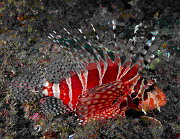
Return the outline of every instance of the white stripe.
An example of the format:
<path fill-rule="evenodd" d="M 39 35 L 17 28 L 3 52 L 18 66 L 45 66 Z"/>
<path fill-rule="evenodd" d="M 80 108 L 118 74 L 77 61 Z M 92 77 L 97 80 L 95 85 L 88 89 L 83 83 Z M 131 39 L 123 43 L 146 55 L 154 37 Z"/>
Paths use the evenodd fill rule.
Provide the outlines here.
<path fill-rule="evenodd" d="M 66 34 L 70 34 L 70 32 L 68 32 L 66 28 L 62 28 L 68 33 Z"/>
<path fill-rule="evenodd" d="M 138 92 L 138 94 L 142 93 L 142 101 L 144 101 L 143 98 L 144 98 L 143 94 L 144 96 L 144 89 L 145 91 L 144 84 L 144 78 L 141 83 L 140 88 Z M 138 95 L 137 94 L 137 96 L 138 96 Z"/>
<path fill-rule="evenodd" d="M 132 84 L 132 90 L 134 90 L 134 88 L 137 85 L 137 82 L 139 81 L 140 78 L 142 77 L 139 75 L 139 73 L 136 74 L 132 79 L 131 78 L 129 82 L 130 82 L 136 78 L 137 78 L 134 83 Z M 139 76 L 139 77 L 138 76 Z M 138 77 L 138 78 L 137 77 Z"/>
<path fill-rule="evenodd" d="M 92 27 L 94 32 L 96 32 L 95 28 L 94 27 L 92 23 L 91 25 Z"/>
<path fill-rule="evenodd" d="M 121 63 L 119 63 L 118 66 L 118 71 L 116 80 L 119 81 L 120 80 L 120 76 L 122 68 Z"/>
<path fill-rule="evenodd" d="M 82 93 L 84 94 L 86 91 L 87 87 L 88 75 L 88 71 L 85 72 L 77 74 L 81 82 L 83 88 Z"/>
<path fill-rule="evenodd" d="M 48 96 L 48 92 L 47 89 L 43 90 L 42 93 L 46 96 Z"/>
<path fill-rule="evenodd" d="M 126 68 L 120 78 L 120 79 L 126 75 L 129 70 L 130 72 L 131 68 L 129 65 L 127 68 L 126 66 Z"/>
<path fill-rule="evenodd" d="M 60 91 L 59 84 L 53 84 L 52 88 L 54 97 L 58 98 L 59 100 L 60 98 Z"/>
<path fill-rule="evenodd" d="M 144 79 L 142 79 L 139 91 L 137 91 L 141 93 L 142 90 L 144 86 Z"/>
<path fill-rule="evenodd" d="M 82 29 L 77 28 L 79 29 L 77 30 L 81 33 L 82 33 Z"/>
<path fill-rule="evenodd" d="M 49 82 L 47 81 L 46 80 L 43 84 L 43 86 L 48 87 L 49 86 Z"/>
<path fill-rule="evenodd" d="M 126 62 L 130 62 L 130 65 L 126 65 L 127 66 L 123 73 L 122 74 L 120 78 L 120 79 L 126 75 L 128 71 L 130 71 L 132 67 L 132 58 L 131 58 L 127 61 L 126 59 L 123 65 L 123 67 L 123 69 L 125 65 L 124 65 Z"/>
<path fill-rule="evenodd" d="M 97 63 L 97 67 L 99 75 L 99 85 L 101 85 L 102 84 L 102 80 L 101 69 L 100 63 Z"/>
<path fill-rule="evenodd" d="M 97 67 L 99 74 L 99 85 L 103 84 L 102 83 L 103 78 L 107 70 L 108 65 L 105 61 L 103 65 L 105 66 L 103 66 L 104 70 L 103 68 L 103 73 L 101 75 L 101 67 L 100 63 L 97 63 Z"/>
<path fill-rule="evenodd" d="M 69 97 L 70 101 L 68 105 L 69 105 L 70 108 L 72 108 L 72 88 L 71 81 L 71 77 L 67 78 L 66 77 L 66 82 L 68 86 L 69 90 Z"/>

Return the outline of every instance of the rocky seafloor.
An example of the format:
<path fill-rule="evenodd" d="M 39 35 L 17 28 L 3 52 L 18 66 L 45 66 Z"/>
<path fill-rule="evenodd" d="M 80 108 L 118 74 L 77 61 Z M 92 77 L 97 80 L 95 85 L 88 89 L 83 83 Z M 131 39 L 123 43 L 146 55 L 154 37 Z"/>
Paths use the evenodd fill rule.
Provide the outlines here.
<path fill-rule="evenodd" d="M 151 139 L 153 138 L 172 139 L 180 137 L 180 123 L 179 119 L 180 109 L 179 107 L 180 103 L 180 50 L 180 1 L 176 0 L 172 1 L 164 0 L 150 1 L 146 0 L 118 1 L 99 0 L 93 1 L 89 0 L 85 1 L 81 0 L 55 0 L 51 1 L 43 0 L 35 0 L 31 1 L 25 0 L 9 0 L 0 2 L 0 24 L 2 25 L 0 29 L 0 120 L 0 138 L 43 138 L 47 139 L 52 138 L 120 138 L 131 139 L 146 138 Z M 164 91 L 167 96 L 167 104 L 161 108 L 161 112 L 154 110 L 148 111 L 146 117 L 143 113 L 130 110 L 126 113 L 126 118 L 119 117 L 115 119 L 110 119 L 102 123 L 95 121 L 84 126 L 80 126 L 77 121 L 77 117 L 72 114 L 54 116 L 53 114 L 41 115 L 40 111 L 39 102 L 35 101 L 31 102 L 30 99 L 38 98 L 40 94 L 32 94 L 36 97 L 32 98 L 27 89 L 22 92 L 8 89 L 13 81 L 18 83 L 25 79 L 22 75 L 27 74 L 27 77 L 32 79 L 40 85 L 40 77 L 36 63 L 41 63 L 43 67 L 49 66 L 48 59 L 52 62 L 57 59 L 52 50 L 54 46 L 50 45 L 52 41 L 47 36 L 55 30 L 59 34 L 63 34 L 64 27 L 72 32 L 78 28 L 87 29 L 91 22 L 96 28 L 101 30 L 101 35 L 111 27 L 112 20 L 116 20 L 117 24 L 117 33 L 122 40 L 127 40 L 132 37 L 135 26 L 141 23 L 148 27 L 138 34 L 148 38 L 150 33 L 155 34 L 157 39 L 156 44 L 159 48 L 156 53 L 158 57 L 150 67 L 142 71 L 143 76 L 155 78 L 159 87 Z M 86 35 L 92 35 L 88 31 Z"/>

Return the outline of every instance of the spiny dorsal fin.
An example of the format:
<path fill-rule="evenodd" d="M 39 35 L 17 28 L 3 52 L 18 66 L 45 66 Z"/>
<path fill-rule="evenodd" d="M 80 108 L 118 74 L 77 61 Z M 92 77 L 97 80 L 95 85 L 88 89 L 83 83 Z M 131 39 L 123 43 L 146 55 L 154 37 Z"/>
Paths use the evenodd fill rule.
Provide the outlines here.
<path fill-rule="evenodd" d="M 134 77 L 138 71 L 142 70 L 145 67 L 150 63 L 151 63 L 151 62 L 154 57 L 154 55 L 150 55 L 151 51 L 150 53 L 150 47 L 156 47 L 151 45 L 153 44 L 153 43 L 155 39 L 154 35 L 151 39 L 152 40 L 148 40 L 148 43 L 145 44 L 143 48 L 139 53 L 139 57 L 137 58 L 136 62 L 133 62 L 134 58 L 133 57 L 134 53 L 133 51 L 135 47 L 141 47 L 136 45 L 138 43 L 136 42 L 137 36 L 136 38 L 137 31 L 142 25 L 143 24 L 138 24 L 140 25 L 135 26 L 134 35 L 133 39 L 130 40 L 131 43 L 128 51 L 129 51 L 126 57 L 126 59 L 123 64 L 123 67 L 121 75 L 119 78 L 116 79 L 121 80 L 128 80 Z"/>
<path fill-rule="evenodd" d="M 70 32 L 66 29 L 64 27 L 65 32 L 75 41 L 73 42 L 80 46 L 83 51 L 80 51 L 74 48 L 72 48 L 71 44 L 68 44 L 69 47 L 71 47 L 71 49 L 75 50 L 76 54 L 77 52 L 86 64 L 86 65 L 89 63 L 96 63 L 100 62 L 105 64 L 106 63 L 110 66 L 114 64 L 118 64 L 120 67 L 122 63 L 120 51 L 117 49 L 121 47 L 122 46 L 117 46 L 116 37 L 115 32 L 114 32 L 116 28 L 116 23 L 114 19 L 112 22 L 113 27 L 112 29 L 114 33 L 114 40 L 113 38 L 114 45 L 114 49 L 113 53 L 114 57 L 114 59 L 113 61 L 109 54 L 105 48 L 106 47 L 102 45 L 100 38 L 97 34 L 95 27 L 91 24 L 92 29 L 94 32 L 96 36 L 96 40 L 100 43 L 99 48 L 97 48 L 91 45 L 87 38 L 84 34 L 82 29 L 78 29 L 84 40 L 86 41 L 87 45 L 81 45 L 74 36 L 72 36 Z M 152 57 L 148 59 L 147 60 L 147 55 L 150 46 L 154 40 L 154 36 L 149 44 L 150 45 L 145 45 L 143 49 L 142 51 L 141 49 L 140 55 L 136 62 L 134 64 L 133 59 L 133 50 L 136 46 L 136 38 L 137 31 L 142 24 L 140 24 L 136 26 L 135 27 L 134 33 L 135 35 L 131 41 L 132 41 L 132 45 L 128 46 L 129 50 L 128 49 L 129 53 L 126 57 L 126 59 L 123 63 L 121 71 L 121 76 L 117 77 L 117 80 L 119 80 L 124 77 L 127 73 L 130 73 L 133 69 L 134 73 L 137 71 L 138 71 L 142 69 L 151 62 Z M 97 50 L 100 49 L 100 52 Z M 53 36 L 51 33 L 51 37 Z"/>
<path fill-rule="evenodd" d="M 94 58 L 92 58 L 92 56 L 87 50 L 85 47 L 79 44 L 79 43 L 71 34 L 66 28 L 63 28 L 66 33 L 70 36 L 71 36 L 71 37 L 75 42 L 76 43 L 79 45 L 80 45 L 81 48 L 82 49 L 83 49 L 85 53 L 81 52 L 78 52 L 78 53 L 83 59 L 87 59 L 84 61 L 88 61 L 88 63 L 95 63 Z M 96 57 L 98 61 L 102 61 L 102 57 L 100 55 L 97 50 L 92 47 L 90 42 L 89 42 L 87 38 L 84 34 L 82 30 L 83 29 L 78 29 L 78 30 L 83 37 L 84 40 L 85 38 L 86 42 L 92 50 Z M 105 59 L 105 62 L 109 62 L 107 63 L 110 64 L 110 65 L 114 63 L 113 62 L 107 52 L 104 48 L 106 47 L 102 46 L 101 50 L 105 56 L 104 55 Z M 96 38 L 99 42 L 101 44 L 100 38 L 97 33 L 95 28 L 94 28 L 93 24 L 90 24 L 96 36 Z M 54 42 L 58 42 L 58 40 L 53 36 L 55 35 L 51 34 L 48 36 L 51 40 L 52 38 Z M 113 26 L 113 31 L 116 27 L 116 23 L 114 19 L 112 22 Z M 66 42 L 69 47 L 71 47 L 69 43 L 68 45 L 68 42 Z M 116 63 L 118 59 L 118 61 L 120 60 L 116 57 L 116 61 Z M 119 55 L 116 52 L 116 56 Z M 53 33 L 56 34 L 55 30 Z M 86 60 L 89 59 L 91 60 Z"/>
<path fill-rule="evenodd" d="M 82 48 L 83 51 L 78 52 L 80 51 L 76 50 L 78 49 L 72 48 L 78 55 L 80 55 L 81 58 L 85 60 L 81 61 L 86 65 L 83 66 L 87 69 L 85 70 L 90 70 L 96 68 L 98 68 L 99 74 L 100 76 L 101 74 L 103 78 L 104 73 L 106 70 L 108 66 L 108 65 L 101 55 L 100 55 L 98 51 L 102 51 L 103 50 L 99 50 L 96 48 L 91 46 L 87 46 L 89 48 L 86 48 L 86 46 L 81 46 L 83 45 L 80 46 L 81 45 L 77 42 L 79 41 L 74 42 L 76 43 Z M 66 34 L 71 35 L 72 39 L 74 37 L 70 34 L 71 33 L 66 30 L 68 29 L 63 29 L 68 33 Z M 71 75 L 75 74 L 77 72 L 71 72 Z M 86 58 L 87 57 L 93 60 L 90 60 L 88 61 Z M 67 44 L 69 48 L 70 46 L 71 48 L 71 44 Z M 69 53 L 72 55 L 71 51 L 66 51 Z M 78 56 L 77 59 L 78 61 Z M 86 38 L 85 36 L 84 38 Z M 85 71 L 84 69 L 83 71 Z"/>
<path fill-rule="evenodd" d="M 72 40 L 76 40 L 75 43 L 80 46 L 83 51 L 84 52 L 78 51 L 78 54 L 82 59 L 85 59 L 83 60 L 88 62 L 86 63 L 90 63 L 103 62 L 101 61 L 105 62 L 108 62 L 108 64 L 112 64 L 112 60 L 111 59 L 104 48 L 105 47 L 100 48 L 96 48 L 90 45 L 92 44 L 88 41 L 88 40 L 86 36 L 84 34 L 82 30 L 83 29 L 78 29 L 80 33 L 81 34 L 83 35 L 83 39 L 85 39 L 87 44 L 88 45 L 81 46 L 83 45 L 79 44 L 79 42 L 75 39 L 74 38 L 67 29 L 64 28 L 64 29 L 70 37 L 74 39 Z M 100 49 L 101 53 L 102 51 L 104 56 L 105 54 L 104 58 L 105 56 L 105 61 L 104 61 L 102 57 L 99 53 L 97 49 Z M 96 32 L 96 31 L 93 25 L 91 24 L 92 27 L 94 32 Z M 97 33 L 95 33 L 96 35 L 97 40 L 99 40 L 99 35 L 98 37 Z M 94 54 L 94 58 L 93 56 L 90 52 L 91 50 Z M 68 47 L 71 47 L 70 44 L 66 44 L 70 46 Z M 77 50 L 75 50 L 76 51 L 77 53 Z"/>
<path fill-rule="evenodd" d="M 139 72 L 141 70 L 149 64 L 155 56 L 156 55 L 150 54 L 149 58 L 148 55 L 150 53 L 149 50 L 151 46 L 154 47 L 152 45 L 155 39 L 154 35 L 151 39 L 151 42 L 143 47 L 143 50 L 142 50 L 140 55 L 136 62 L 134 63 L 132 67 L 135 66 L 140 66 L 138 67 L 139 69 L 138 68 Z"/>
<path fill-rule="evenodd" d="M 96 63 L 96 59 L 93 58 L 91 53 L 86 49 L 90 48 L 88 49 L 91 49 L 96 56 L 97 60 L 100 61 L 102 60 L 101 56 L 99 54 L 96 49 L 94 49 L 91 45 L 91 44 L 88 40 L 86 36 L 84 34 L 82 30 L 83 29 L 78 29 L 79 31 L 83 36 L 83 37 L 86 41 L 87 45 L 83 46 L 81 45 L 76 41 L 76 43 L 80 46 L 83 51 L 84 52 L 78 52 L 79 55 L 89 63 Z M 87 46 L 88 48 L 86 48 L 84 47 Z M 69 31 L 68 34 L 70 35 Z M 65 31 L 67 31 L 66 29 Z M 74 38 L 73 36 L 72 38 Z"/>

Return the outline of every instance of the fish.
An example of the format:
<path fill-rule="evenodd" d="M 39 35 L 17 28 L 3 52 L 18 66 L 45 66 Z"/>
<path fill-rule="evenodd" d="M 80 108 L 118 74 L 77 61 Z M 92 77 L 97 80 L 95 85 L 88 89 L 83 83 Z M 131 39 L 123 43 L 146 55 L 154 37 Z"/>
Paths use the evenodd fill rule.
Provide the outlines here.
<path fill-rule="evenodd" d="M 141 52 L 137 60 L 134 62 L 132 51 L 134 51 L 131 48 L 129 55 L 124 58 L 122 56 L 123 51 L 119 50 L 119 47 L 116 41 L 117 40 L 113 40 L 114 48 L 113 46 L 114 51 L 112 52 L 107 51 L 102 45 L 95 47 L 89 42 L 88 42 L 87 38 L 83 33 L 81 29 L 79 29 L 80 34 L 82 34 L 84 39 L 87 41 L 87 45 L 80 45 L 78 41 L 71 35 L 72 39 L 55 39 L 54 42 L 66 48 L 71 47 L 68 52 L 73 49 L 80 58 L 77 58 L 77 60 L 82 62 L 82 70 L 76 71 L 70 71 L 70 76 L 62 79 L 57 83 L 49 82 L 47 79 L 43 84 L 42 92 L 44 96 L 54 97 L 61 100 L 63 104 L 69 111 L 73 111 L 79 117 L 79 121 L 81 121 L 81 124 L 85 124 L 94 120 L 98 120 L 109 119 L 120 115 L 124 117 L 125 113 L 128 109 L 132 109 L 143 111 L 146 115 L 146 111 L 156 109 L 160 110 L 160 107 L 164 106 L 167 102 L 165 93 L 159 88 L 153 80 L 148 80 L 141 75 L 140 72 L 147 65 L 151 62 L 154 57 L 150 57 L 148 60 L 145 58 L 151 45 L 146 44 Z M 93 25 L 91 24 L 92 28 L 96 35 L 96 39 L 99 41 L 99 37 Z M 72 34 L 64 28 L 68 35 Z M 74 46 L 78 48 L 72 48 L 71 45 L 76 45 Z M 49 37 L 52 38 L 53 34 Z M 113 26 L 113 29 L 117 28 Z M 152 43 L 154 38 L 152 38 Z"/>

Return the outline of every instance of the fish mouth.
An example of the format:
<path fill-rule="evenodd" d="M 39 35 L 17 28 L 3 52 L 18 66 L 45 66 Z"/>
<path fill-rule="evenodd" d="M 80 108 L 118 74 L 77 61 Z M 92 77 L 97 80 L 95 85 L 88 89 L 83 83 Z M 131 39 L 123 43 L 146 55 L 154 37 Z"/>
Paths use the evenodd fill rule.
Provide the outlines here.
<path fill-rule="evenodd" d="M 165 94 L 161 89 L 157 88 L 158 92 L 158 93 L 157 97 L 159 101 L 159 105 L 160 107 L 164 106 L 167 102 L 166 95 Z"/>
<path fill-rule="evenodd" d="M 146 100 L 142 100 L 142 101 L 139 105 L 138 107 L 141 111 L 142 109 L 146 111 L 147 110 L 149 110 L 158 109 L 159 111 L 160 107 L 164 106 L 167 102 L 165 93 L 160 89 L 157 87 L 154 88 L 156 89 L 152 92 L 148 92 L 148 96 Z"/>

